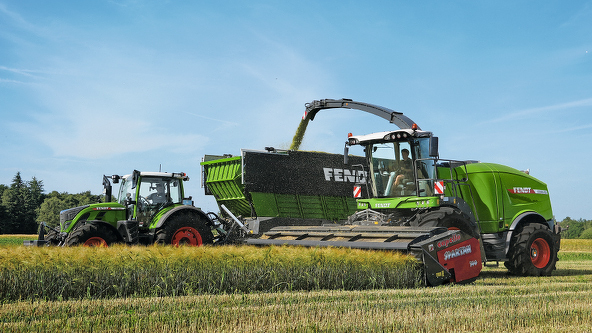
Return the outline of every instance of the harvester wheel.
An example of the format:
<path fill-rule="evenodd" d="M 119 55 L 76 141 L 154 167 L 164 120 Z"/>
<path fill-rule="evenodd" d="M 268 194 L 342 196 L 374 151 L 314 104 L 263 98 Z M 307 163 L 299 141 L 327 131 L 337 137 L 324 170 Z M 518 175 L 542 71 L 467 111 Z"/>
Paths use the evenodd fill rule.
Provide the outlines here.
<path fill-rule="evenodd" d="M 478 239 L 479 239 L 479 234 L 475 231 L 471 225 L 470 219 L 458 209 L 450 207 L 441 207 L 420 215 L 412 224 L 414 224 L 420 227 L 445 227 L 449 229 L 458 229 Z"/>
<path fill-rule="evenodd" d="M 113 243 L 117 242 L 117 236 L 106 226 L 99 223 L 85 223 L 76 227 L 68 236 L 65 241 L 65 246 L 70 246 L 81 245 L 91 247 L 95 246 L 102 247 L 108 247 Z"/>
<path fill-rule="evenodd" d="M 156 236 L 155 243 L 177 246 L 187 245 L 190 246 L 199 246 L 212 243 L 213 239 L 213 234 L 203 219 L 194 214 L 185 212 L 181 212 L 170 218 L 161 229 L 157 231 Z"/>
<path fill-rule="evenodd" d="M 555 246 L 553 239 L 553 235 L 547 225 L 536 223 L 526 224 L 521 230 L 516 230 L 508 254 L 508 260 L 505 264 L 511 274 L 522 276 L 549 276 L 555 268 L 558 250 Z"/>

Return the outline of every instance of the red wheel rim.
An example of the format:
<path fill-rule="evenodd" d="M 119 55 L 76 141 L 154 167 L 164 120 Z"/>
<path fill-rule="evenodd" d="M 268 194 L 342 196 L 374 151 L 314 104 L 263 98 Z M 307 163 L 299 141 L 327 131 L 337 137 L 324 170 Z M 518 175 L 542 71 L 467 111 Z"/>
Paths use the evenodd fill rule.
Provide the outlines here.
<path fill-rule="evenodd" d="M 550 247 L 547 241 L 542 238 L 537 238 L 532 242 L 530 249 L 530 254 L 531 260 L 534 266 L 538 268 L 542 268 L 546 267 L 550 260 L 551 254 Z"/>
<path fill-rule="evenodd" d="M 108 245 L 107 243 L 103 238 L 99 237 L 90 237 L 83 245 L 83 246 L 90 247 L 108 247 Z"/>
<path fill-rule="evenodd" d="M 198 246 L 202 245 L 202 239 L 200 233 L 195 229 L 191 227 L 184 227 L 177 230 L 173 236 L 171 242 L 172 245 L 176 246 L 185 245 L 194 246 Z"/>

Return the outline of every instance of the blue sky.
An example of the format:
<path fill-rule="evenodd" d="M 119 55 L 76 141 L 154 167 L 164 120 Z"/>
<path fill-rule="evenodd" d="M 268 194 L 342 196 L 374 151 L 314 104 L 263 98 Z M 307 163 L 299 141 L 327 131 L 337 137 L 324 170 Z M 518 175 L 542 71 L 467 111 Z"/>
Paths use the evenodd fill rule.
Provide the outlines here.
<path fill-rule="evenodd" d="M 9 184 L 18 170 L 27 181 L 34 176 L 43 181 L 46 191 L 101 193 L 102 174 L 125 174 L 134 169 L 149 171 L 185 171 L 192 177 L 187 190 L 204 210 L 216 210 L 215 200 L 202 194 L 199 163 L 204 154 L 239 154 L 241 148 L 288 147 L 308 101 L 326 98 L 349 98 L 399 110 L 439 137 L 441 158 L 478 160 L 503 164 L 522 170 L 529 168 L 532 175 L 548 183 L 556 219 L 567 217 L 592 219 L 592 182 L 586 171 L 592 159 L 592 1 L 156 1 L 54 1 L 0 0 L 0 184 Z M 387 121 L 362 112 L 330 110 L 321 112 L 309 126 L 301 149 L 341 152 L 347 133 L 364 134 L 394 128 Z"/>

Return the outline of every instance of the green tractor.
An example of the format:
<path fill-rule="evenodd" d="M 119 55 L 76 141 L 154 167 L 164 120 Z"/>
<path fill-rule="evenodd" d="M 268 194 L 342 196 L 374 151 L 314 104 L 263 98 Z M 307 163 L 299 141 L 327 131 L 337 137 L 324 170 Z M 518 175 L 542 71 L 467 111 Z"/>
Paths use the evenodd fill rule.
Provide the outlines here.
<path fill-rule="evenodd" d="M 191 197 L 185 198 L 183 184 L 190 179 L 184 173 L 140 172 L 135 170 L 131 175 L 103 177 L 106 199 L 104 203 L 91 204 L 60 211 L 60 228 L 52 228 L 42 223 L 38 240 L 25 242 L 26 245 L 46 245 L 69 246 L 77 245 L 92 246 L 108 246 L 114 243 L 139 244 L 163 244 L 199 246 L 221 240 L 227 234 L 225 230 L 228 224 L 213 213 L 206 213 L 194 206 Z M 112 202 L 112 182 L 121 183 L 117 200 Z M 212 231 L 218 229 L 215 238 Z M 45 228 L 49 229 L 45 236 Z"/>
<path fill-rule="evenodd" d="M 458 229 L 480 240 L 487 261 L 498 263 L 502 261 L 512 274 L 527 276 L 548 276 L 555 268 L 560 242 L 560 227 L 554 222 L 549 195 L 546 184 L 524 172 L 503 165 L 473 161 L 440 160 L 438 153 L 438 140 L 431 132 L 421 131 L 415 123 L 398 130 L 358 136 L 350 136 L 346 144 L 346 164 L 349 146 L 359 145 L 363 147 L 367 162 L 367 183 L 359 184 L 357 204 L 359 211 L 348 219 L 350 224 L 408 226 L 417 227 L 444 227 L 450 230 Z"/>

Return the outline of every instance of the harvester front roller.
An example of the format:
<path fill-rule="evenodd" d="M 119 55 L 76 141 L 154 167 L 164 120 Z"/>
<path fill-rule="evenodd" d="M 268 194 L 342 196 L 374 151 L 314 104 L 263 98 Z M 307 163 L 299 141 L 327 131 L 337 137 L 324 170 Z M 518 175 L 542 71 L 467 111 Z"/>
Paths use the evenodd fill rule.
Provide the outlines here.
<path fill-rule="evenodd" d="M 459 283 L 473 282 L 478 276 L 482 268 L 481 250 L 479 240 L 460 230 L 450 230 L 441 227 L 431 228 L 383 226 L 349 226 L 288 226 L 276 227 L 267 232 L 260 238 L 247 239 L 246 243 L 252 245 L 288 245 L 314 247 L 323 247 L 328 246 L 375 250 L 393 250 L 408 253 L 414 256 L 423 263 L 423 268 L 426 286 L 435 286 L 450 282 Z"/>

